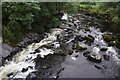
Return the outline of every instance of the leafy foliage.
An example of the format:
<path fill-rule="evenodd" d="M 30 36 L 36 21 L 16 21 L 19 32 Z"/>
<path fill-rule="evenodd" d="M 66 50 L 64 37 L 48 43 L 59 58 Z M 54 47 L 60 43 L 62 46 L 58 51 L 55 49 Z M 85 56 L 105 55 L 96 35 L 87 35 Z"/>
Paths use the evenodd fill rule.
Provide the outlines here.
<path fill-rule="evenodd" d="M 3 16 L 2 14 L 3 18 L 2 16 L 3 24 L 3 38 L 4 42 L 6 42 L 12 45 L 16 44 L 17 42 L 21 41 L 22 37 L 23 39 L 24 34 L 30 31 L 34 31 L 39 33 L 43 33 L 45 31 L 49 30 L 50 28 L 57 27 L 60 25 L 60 19 L 62 16 L 61 10 L 63 12 L 71 13 L 73 12 L 77 12 L 77 6 L 74 6 L 78 4 L 74 3 L 64 3 L 60 2 L 62 3 L 52 2 L 45 2 L 41 3 L 43 2 L 38 3 L 32 2 L 4 2 L 2 5 L 2 10 Z"/>

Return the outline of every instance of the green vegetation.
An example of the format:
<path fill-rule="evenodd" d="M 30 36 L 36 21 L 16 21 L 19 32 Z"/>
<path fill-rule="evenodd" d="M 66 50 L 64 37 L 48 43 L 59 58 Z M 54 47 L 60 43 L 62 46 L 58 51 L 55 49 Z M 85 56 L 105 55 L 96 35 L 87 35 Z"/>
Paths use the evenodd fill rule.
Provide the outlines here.
<path fill-rule="evenodd" d="M 61 51 L 55 51 L 55 54 L 64 56 L 68 54 L 66 54 L 66 51 L 65 51 L 59 50 Z"/>
<path fill-rule="evenodd" d="M 113 40 L 112 36 L 108 34 L 103 34 L 103 38 L 106 39 L 104 40 L 108 42 Z"/>
<path fill-rule="evenodd" d="M 72 49 L 73 49 L 77 51 L 83 50 L 87 50 L 87 48 L 85 47 L 79 46 L 79 44 L 74 44 L 72 45 Z"/>
<path fill-rule="evenodd" d="M 21 40 L 24 36 L 24 34 L 28 33 L 30 31 L 34 31 L 40 33 L 42 33 L 50 29 L 51 28 L 52 28 L 56 27 L 60 25 L 60 19 L 62 15 L 61 11 L 64 12 L 70 13 L 75 12 L 77 12 L 77 9 L 74 9 L 78 7 L 74 6 L 77 4 L 75 3 L 65 3 L 49 2 L 51 3 L 45 2 L 36 3 L 34 2 L 5 2 L 3 3 L 2 4 L 2 10 L 3 16 L 2 14 L 3 18 L 2 16 L 3 24 L 3 40 L 11 45 L 14 45 L 20 41 L 21 41 Z"/>
<path fill-rule="evenodd" d="M 82 11 L 86 11 L 88 13 L 94 14 L 93 13 L 97 14 L 101 15 L 100 14 L 104 15 L 108 15 L 109 18 L 112 19 L 113 22 L 116 23 L 120 23 L 120 17 L 119 19 L 120 13 L 119 15 L 120 9 L 120 3 L 118 2 L 81 2 L 79 5 L 79 10 Z"/>
<path fill-rule="evenodd" d="M 115 47 L 120 48 L 120 43 L 119 36 L 114 36 L 113 38 L 113 35 L 105 34 L 103 34 L 104 41 L 105 40 L 108 44 L 110 46 L 117 46 Z"/>
<path fill-rule="evenodd" d="M 54 28 L 59 26 L 61 24 L 61 20 L 60 20 L 63 14 L 63 13 L 74 14 L 72 13 L 76 14 L 79 10 L 79 13 L 85 13 L 101 15 L 105 15 L 115 23 L 120 23 L 120 18 L 117 16 L 120 16 L 119 11 L 120 13 L 120 3 L 118 2 L 79 2 L 75 3 L 71 2 L 3 2 L 2 5 L 2 13 L 3 33 L 3 41 L 13 46 L 19 42 L 21 41 L 25 34 L 31 31 L 37 32 L 38 33 L 42 33 L 49 30 L 50 28 Z M 92 37 L 88 36 L 89 40 L 93 40 Z"/>

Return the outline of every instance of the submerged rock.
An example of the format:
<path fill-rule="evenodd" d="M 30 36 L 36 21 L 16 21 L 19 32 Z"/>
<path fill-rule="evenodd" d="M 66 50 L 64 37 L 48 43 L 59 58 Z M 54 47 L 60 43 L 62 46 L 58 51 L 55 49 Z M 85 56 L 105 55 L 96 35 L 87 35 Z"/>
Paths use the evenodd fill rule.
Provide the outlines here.
<path fill-rule="evenodd" d="M 104 60 L 105 60 L 109 61 L 110 57 L 109 55 L 103 55 Z"/>
<path fill-rule="evenodd" d="M 97 54 L 93 54 L 95 55 L 88 55 L 87 59 L 94 62 L 100 63 L 102 60 L 102 59 L 101 55 Z"/>

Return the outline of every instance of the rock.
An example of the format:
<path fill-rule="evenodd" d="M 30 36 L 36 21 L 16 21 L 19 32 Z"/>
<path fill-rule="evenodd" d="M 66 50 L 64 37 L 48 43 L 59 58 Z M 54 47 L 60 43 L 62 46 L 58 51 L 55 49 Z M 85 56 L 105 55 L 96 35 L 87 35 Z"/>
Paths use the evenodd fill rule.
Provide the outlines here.
<path fill-rule="evenodd" d="M 80 46 L 77 44 L 76 44 L 72 46 L 72 49 L 74 49 L 78 51 L 83 50 L 87 50 L 87 48 L 85 47 Z"/>
<path fill-rule="evenodd" d="M 120 41 L 118 40 L 116 40 L 116 47 L 120 49 Z"/>
<path fill-rule="evenodd" d="M 110 57 L 109 55 L 103 55 L 104 60 L 105 60 L 109 61 Z"/>
<path fill-rule="evenodd" d="M 35 53 L 39 53 L 40 51 L 41 50 L 37 49 L 36 48 Z"/>
<path fill-rule="evenodd" d="M 47 69 L 47 66 L 42 66 L 43 69 Z"/>
<path fill-rule="evenodd" d="M 88 57 L 90 53 L 91 52 L 87 51 L 83 53 L 83 56 Z"/>
<path fill-rule="evenodd" d="M 94 42 L 94 37 L 90 35 L 89 35 L 85 37 L 86 40 L 90 42 Z"/>
<path fill-rule="evenodd" d="M 28 66 L 28 68 L 33 69 L 33 67 L 32 66 Z"/>
<path fill-rule="evenodd" d="M 103 51 L 107 51 L 109 49 L 105 47 L 104 47 L 99 50 Z"/>
<path fill-rule="evenodd" d="M 77 60 L 76 57 L 71 57 L 71 59 L 76 60 Z"/>
<path fill-rule="evenodd" d="M 115 41 L 111 41 L 107 44 L 110 46 L 116 46 L 116 42 Z"/>
<path fill-rule="evenodd" d="M 95 68 L 99 69 L 103 69 L 99 66 L 97 65 L 93 65 L 95 66 Z"/>
<path fill-rule="evenodd" d="M 76 59 L 78 56 L 79 55 L 75 55 Z"/>
<path fill-rule="evenodd" d="M 56 51 L 55 54 L 62 55 L 62 56 L 66 56 L 66 52 L 64 51 L 59 50 L 61 51 Z"/>
<path fill-rule="evenodd" d="M 13 75 L 14 73 L 13 72 L 8 74 L 7 73 L 7 77 L 9 77 Z"/>
<path fill-rule="evenodd" d="M 23 68 L 21 72 L 24 72 L 28 71 L 28 68 Z"/>
<path fill-rule="evenodd" d="M 83 41 L 85 39 L 81 38 L 83 37 L 77 36 L 75 38 L 76 41 Z"/>
<path fill-rule="evenodd" d="M 120 34 L 116 34 L 116 38 L 119 42 L 120 40 Z"/>
<path fill-rule="evenodd" d="M 112 36 L 113 35 L 106 34 L 104 34 L 102 35 L 105 41 L 109 42 L 114 40 Z"/>
<path fill-rule="evenodd" d="M 68 54 L 71 55 L 72 55 L 73 51 L 74 50 L 68 50 Z"/>
<path fill-rule="evenodd" d="M 111 46 L 117 46 L 115 47 L 120 48 L 120 41 L 119 41 L 116 39 L 117 40 L 108 42 L 108 45 Z"/>
<path fill-rule="evenodd" d="M 95 55 L 88 55 L 87 59 L 94 62 L 100 63 L 102 60 L 102 59 L 101 55 L 97 54 L 93 54 Z"/>
<path fill-rule="evenodd" d="M 87 44 L 89 46 L 93 45 L 92 44 L 91 42 L 87 41 L 84 43 Z"/>

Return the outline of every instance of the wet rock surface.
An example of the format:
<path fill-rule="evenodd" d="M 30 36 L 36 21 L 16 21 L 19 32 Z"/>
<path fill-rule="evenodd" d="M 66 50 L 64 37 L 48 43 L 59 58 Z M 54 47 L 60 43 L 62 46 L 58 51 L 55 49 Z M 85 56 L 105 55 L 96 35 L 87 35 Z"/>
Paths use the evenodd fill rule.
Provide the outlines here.
<path fill-rule="evenodd" d="M 63 30 L 62 33 L 57 36 L 57 38 L 56 43 L 45 45 L 40 47 L 30 54 L 34 54 L 34 55 L 39 53 L 42 51 L 43 51 L 44 54 L 44 49 L 50 51 L 47 49 L 53 50 L 53 53 L 55 54 L 48 54 L 44 57 L 41 57 L 40 53 L 33 61 L 35 62 L 35 71 L 30 72 L 26 79 L 28 80 L 36 78 L 81 78 L 114 78 L 114 77 L 119 75 L 118 72 L 119 59 L 118 58 L 118 52 L 119 50 L 115 47 L 113 47 L 117 45 L 112 43 L 116 42 L 119 43 L 119 41 L 116 41 L 114 36 L 110 34 L 102 33 L 100 29 L 101 25 L 97 19 L 92 17 L 81 14 L 80 13 L 77 17 L 77 18 L 72 17 L 69 16 L 70 21 L 64 21 L 64 23 L 59 27 Z M 33 35 L 31 34 L 24 40 L 27 41 L 25 45 L 22 42 L 15 47 L 15 50 L 12 51 L 12 55 L 14 55 L 15 51 L 21 51 L 24 47 L 33 42 L 39 42 L 44 37 L 41 37 L 37 34 Z M 30 70 L 28 69 L 33 69 L 32 65 L 28 67 L 26 67 L 21 70 L 22 73 L 25 73 Z M 28 55 L 28 61 L 29 59 L 32 60 L 31 59 Z M 9 76 L 13 75 L 12 73 L 7 76 Z M 30 41 L 27 39 L 31 39 Z M 11 56 L 8 57 L 12 58 Z"/>
<path fill-rule="evenodd" d="M 35 65 L 36 71 L 29 74 L 27 78 L 27 79 L 31 79 L 34 78 L 32 79 L 37 78 L 57 78 L 59 73 L 61 73 L 59 72 L 63 70 L 63 66 L 62 68 L 61 64 L 64 60 L 65 57 L 64 57 L 60 55 L 54 54 L 56 55 L 47 55 L 44 59 L 38 56 L 35 60 L 36 66 Z M 35 76 L 35 77 L 32 76 L 36 75 Z"/>
<path fill-rule="evenodd" d="M 96 54 L 92 55 L 88 55 L 87 59 L 94 62 L 100 63 L 102 59 L 101 55 L 98 54 L 94 55 Z"/>

